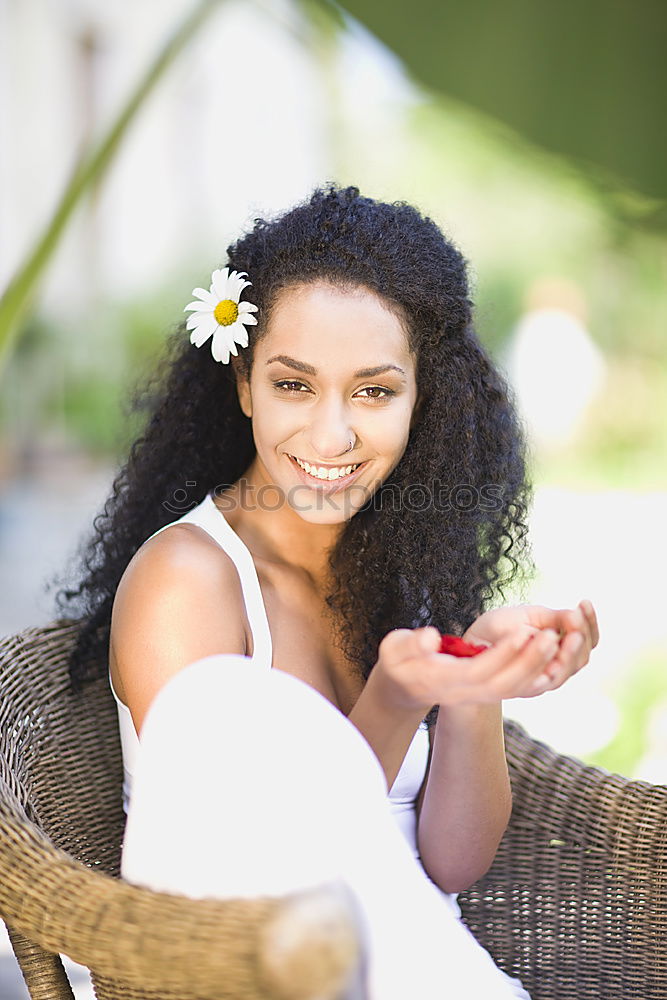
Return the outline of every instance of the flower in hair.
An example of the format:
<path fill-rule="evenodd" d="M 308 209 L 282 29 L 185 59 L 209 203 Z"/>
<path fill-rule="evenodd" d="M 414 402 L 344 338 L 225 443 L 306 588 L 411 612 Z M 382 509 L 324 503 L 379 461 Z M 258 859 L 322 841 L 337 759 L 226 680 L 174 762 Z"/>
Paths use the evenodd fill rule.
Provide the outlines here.
<path fill-rule="evenodd" d="M 183 311 L 192 310 L 185 327 L 191 331 L 190 342 L 199 348 L 212 336 L 211 350 L 214 360 L 227 364 L 231 354 L 238 355 L 237 345 L 248 347 L 248 332 L 245 326 L 257 324 L 257 318 L 251 314 L 259 308 L 250 302 L 239 300 L 243 289 L 253 283 L 242 279 L 246 272 L 231 271 L 227 268 L 213 270 L 210 291 L 196 287 L 192 294 L 198 298 L 186 306 Z"/>

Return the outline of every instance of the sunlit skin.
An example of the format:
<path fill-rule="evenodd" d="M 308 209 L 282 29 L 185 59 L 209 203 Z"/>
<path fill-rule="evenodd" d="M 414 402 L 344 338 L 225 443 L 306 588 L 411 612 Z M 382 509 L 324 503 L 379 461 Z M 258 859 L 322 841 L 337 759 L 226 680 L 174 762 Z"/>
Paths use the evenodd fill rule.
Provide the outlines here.
<path fill-rule="evenodd" d="M 416 363 L 400 321 L 374 293 L 362 288 L 344 292 L 322 282 L 283 290 L 264 338 L 257 344 L 249 382 L 237 375 L 239 401 L 245 415 L 251 418 L 257 454 L 243 478 L 245 500 L 230 519 L 253 539 L 258 555 L 304 569 L 316 581 L 321 581 L 328 552 L 347 522 L 398 465 L 407 445 L 417 396 Z M 317 485 L 305 486 L 290 456 L 325 466 L 367 463 L 350 487 L 318 499 Z M 301 371 L 285 360 L 273 360 L 277 355 L 315 369 L 316 374 Z M 361 370 L 394 366 L 371 377 L 356 375 Z M 239 482 L 229 493 L 238 501 L 242 491 Z"/>

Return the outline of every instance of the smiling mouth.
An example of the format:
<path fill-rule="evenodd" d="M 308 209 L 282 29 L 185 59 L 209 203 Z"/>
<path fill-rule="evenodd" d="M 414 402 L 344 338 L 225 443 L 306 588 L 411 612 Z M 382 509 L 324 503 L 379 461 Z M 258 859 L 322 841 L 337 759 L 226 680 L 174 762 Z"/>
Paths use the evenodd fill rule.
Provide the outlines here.
<path fill-rule="evenodd" d="M 322 482 L 327 482 L 335 481 L 346 478 L 356 472 L 360 466 L 366 464 L 365 462 L 355 463 L 351 463 L 346 466 L 341 466 L 330 468 L 315 466 L 293 455 L 289 455 L 290 459 L 295 462 L 304 473 L 315 480 Z"/>

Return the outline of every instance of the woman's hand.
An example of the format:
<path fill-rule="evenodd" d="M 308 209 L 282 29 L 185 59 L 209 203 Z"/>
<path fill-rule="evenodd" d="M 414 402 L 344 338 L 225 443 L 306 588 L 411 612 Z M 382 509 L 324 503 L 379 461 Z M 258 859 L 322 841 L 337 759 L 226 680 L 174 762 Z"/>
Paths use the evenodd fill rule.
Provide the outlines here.
<path fill-rule="evenodd" d="M 436 628 L 429 626 L 416 629 L 395 629 L 383 637 L 378 649 L 378 660 L 373 670 L 374 682 L 386 704 L 402 711 L 427 713 L 433 705 L 455 705 L 498 702 L 504 699 L 540 693 L 533 688 L 536 681 L 556 656 L 558 649 L 558 634 L 548 627 L 539 634 L 528 636 L 522 629 L 516 629 L 483 652 L 467 659 L 439 653 L 440 634 Z"/>
<path fill-rule="evenodd" d="M 555 630 L 561 639 L 557 654 L 545 668 L 544 676 L 537 679 L 534 690 L 527 693 L 527 697 L 560 687 L 567 679 L 582 668 L 589 660 L 591 651 L 599 642 L 599 630 L 595 609 L 590 601 L 582 600 L 576 609 L 553 609 L 538 605 L 523 605 L 494 609 L 483 614 L 472 624 L 463 637 L 467 641 L 478 644 L 494 644 L 510 633 L 518 629 L 527 637 L 546 629 Z"/>

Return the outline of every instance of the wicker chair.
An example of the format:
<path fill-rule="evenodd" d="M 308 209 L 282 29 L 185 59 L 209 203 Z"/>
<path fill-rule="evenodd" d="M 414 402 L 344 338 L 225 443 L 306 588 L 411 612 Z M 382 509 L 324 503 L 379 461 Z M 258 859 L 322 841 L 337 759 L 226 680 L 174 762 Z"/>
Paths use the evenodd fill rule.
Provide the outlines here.
<path fill-rule="evenodd" d="M 274 900 L 201 901 L 139 889 L 117 878 L 124 817 L 121 805 L 122 770 L 115 704 L 105 680 L 91 684 L 80 700 L 68 691 L 66 661 L 77 623 L 59 622 L 0 641 L 0 908 L 33 1000 L 73 1000 L 59 952 L 89 967 L 99 1000 L 223 1000 L 334 997 L 359 960 L 353 913 L 345 900 L 323 891 Z M 630 781 L 557 754 L 531 738 L 514 722 L 504 724 L 514 799 L 513 817 L 490 872 L 459 898 L 466 923 L 507 973 L 520 977 L 534 1000 L 656 1000 L 667 997 L 667 787 Z"/>

